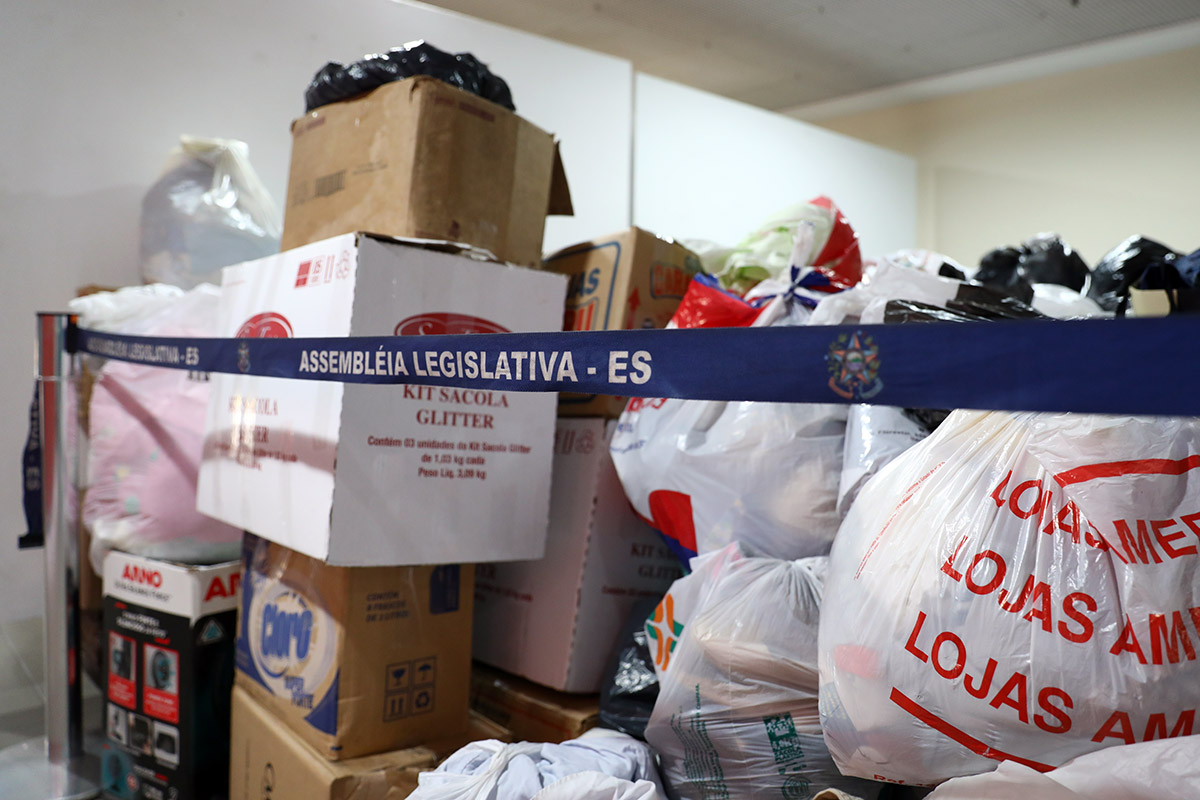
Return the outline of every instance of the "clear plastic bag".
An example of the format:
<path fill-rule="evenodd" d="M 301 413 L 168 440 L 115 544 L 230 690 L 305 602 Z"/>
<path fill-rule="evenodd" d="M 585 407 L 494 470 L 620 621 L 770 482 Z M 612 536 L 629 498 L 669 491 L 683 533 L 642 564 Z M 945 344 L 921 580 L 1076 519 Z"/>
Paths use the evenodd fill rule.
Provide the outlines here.
<path fill-rule="evenodd" d="M 192 288 L 203 282 L 220 283 L 219 268 L 278 253 L 282 222 L 279 209 L 250 164 L 247 145 L 242 141 L 182 136 L 179 147 L 169 157 L 160 177 L 143 198 L 140 237 L 140 270 L 143 281 Z"/>
<path fill-rule="evenodd" d="M 681 630 L 678 645 L 669 664 L 660 672 L 661 690 L 645 734 L 659 755 L 663 778 L 673 796 L 687 800 L 714 798 L 773 797 L 803 800 L 830 786 L 864 797 L 874 797 L 880 787 L 840 776 L 822 740 L 817 707 L 817 634 L 826 559 L 821 557 L 790 561 L 745 556 L 735 543 L 696 568 L 689 591 L 698 604 Z"/>
<path fill-rule="evenodd" d="M 1199 698 L 1200 586 L 1196 578 L 1200 523 L 1200 421 L 1193 419 L 959 411 L 953 412 L 932 435 L 883 468 L 860 492 L 833 545 L 820 638 L 821 717 L 828 746 L 843 773 L 925 785 L 993 769 L 1002 759 L 1014 760 L 1044 771 L 1091 750 L 1190 732 Z"/>

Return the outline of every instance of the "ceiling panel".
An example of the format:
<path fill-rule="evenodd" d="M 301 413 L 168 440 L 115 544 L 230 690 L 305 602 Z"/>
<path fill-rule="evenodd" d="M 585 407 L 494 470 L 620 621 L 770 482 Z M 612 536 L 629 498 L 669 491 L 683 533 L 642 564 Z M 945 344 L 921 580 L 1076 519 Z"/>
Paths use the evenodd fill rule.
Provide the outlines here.
<path fill-rule="evenodd" d="M 511 0 L 432 0 L 432 4 L 628 59 L 638 70 L 770 109 L 783 109 L 989 65 L 1200 19 L 1200 0 L 861 0 Z"/>

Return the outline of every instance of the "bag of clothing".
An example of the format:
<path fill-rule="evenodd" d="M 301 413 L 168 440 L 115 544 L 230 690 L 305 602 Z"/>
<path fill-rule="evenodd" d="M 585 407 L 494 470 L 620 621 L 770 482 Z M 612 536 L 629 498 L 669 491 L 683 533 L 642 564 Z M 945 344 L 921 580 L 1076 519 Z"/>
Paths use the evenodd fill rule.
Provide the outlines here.
<path fill-rule="evenodd" d="M 635 398 L 627 405 L 610 445 L 614 464 L 632 506 L 660 532 L 682 561 L 740 540 L 766 555 L 785 559 L 827 553 L 838 523 L 836 505 L 846 414 L 846 407 L 832 404 L 802 404 Z M 676 327 L 805 325 L 812 312 L 786 292 L 754 303 L 732 296 L 700 277 L 692 281 L 671 324 Z"/>
<path fill-rule="evenodd" d="M 112 360 L 101 364 L 90 398 L 89 421 L 88 482 L 83 504 L 83 520 L 92 533 L 91 561 L 101 575 L 104 555 L 112 549 L 160 559 L 192 563 L 217 563 L 239 557 L 242 531 L 196 511 L 196 482 L 204 444 L 205 422 L 210 387 L 208 374 Z M 212 337 L 215 333 L 220 290 L 206 283 L 186 293 L 164 286 L 137 287 L 79 298 L 70 305 L 80 316 L 80 326 L 130 335 L 185 337 Z"/>
<path fill-rule="evenodd" d="M 554 744 L 525 742 L 508 744 L 495 740 L 478 741 L 465 746 L 446 759 L 437 769 L 420 775 L 418 788 L 409 796 L 409 800 L 666 800 L 652 754 L 644 743 L 622 733 L 594 728 L 576 739 Z"/>
<path fill-rule="evenodd" d="M 660 672 L 661 690 L 645 734 L 659 756 L 664 779 L 673 795 L 684 800 L 704 800 L 715 797 L 782 797 L 791 800 L 805 800 L 832 786 L 862 797 L 874 797 L 880 787 L 840 776 L 821 737 L 817 703 L 817 635 L 826 557 L 789 561 L 749 556 L 734 543 L 696 568 L 686 593 L 698 602 L 687 621 L 678 625 L 679 642 L 668 664 Z"/>
<path fill-rule="evenodd" d="M 283 219 L 275 203 L 250 163 L 248 147 L 243 141 L 182 136 L 179 147 L 171 153 L 160 177 L 143 198 L 140 223 L 140 271 L 144 283 L 167 283 L 187 289 L 205 282 L 220 284 L 220 268 L 278 253 Z"/>
<path fill-rule="evenodd" d="M 993 769 L 1003 759 L 1044 771 L 1101 748 L 1191 733 L 1200 695 L 1200 587 L 1195 570 L 1200 551 L 1200 422 L 1194 419 L 962 411 L 952 413 L 933 434 L 884 467 L 860 492 L 834 541 L 820 636 L 821 717 L 828 746 L 843 773 L 925 786 Z"/>

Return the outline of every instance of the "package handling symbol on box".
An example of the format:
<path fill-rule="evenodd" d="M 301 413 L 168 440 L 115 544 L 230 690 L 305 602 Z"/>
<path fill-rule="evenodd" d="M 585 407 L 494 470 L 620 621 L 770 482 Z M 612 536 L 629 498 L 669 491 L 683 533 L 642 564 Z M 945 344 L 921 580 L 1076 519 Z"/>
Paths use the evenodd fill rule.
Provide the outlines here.
<path fill-rule="evenodd" d="M 427 713 L 433 711 L 434 701 L 433 691 L 432 688 L 415 689 L 413 696 L 413 713 L 418 714 Z"/>
<path fill-rule="evenodd" d="M 408 688 L 411 669 L 409 665 L 406 661 L 405 663 L 392 664 L 388 665 L 387 670 L 386 687 L 385 691 L 388 693 L 402 692 Z"/>
<path fill-rule="evenodd" d="M 436 674 L 436 657 L 431 657 L 414 662 L 415 684 L 419 686 L 431 684 L 435 682 Z"/>

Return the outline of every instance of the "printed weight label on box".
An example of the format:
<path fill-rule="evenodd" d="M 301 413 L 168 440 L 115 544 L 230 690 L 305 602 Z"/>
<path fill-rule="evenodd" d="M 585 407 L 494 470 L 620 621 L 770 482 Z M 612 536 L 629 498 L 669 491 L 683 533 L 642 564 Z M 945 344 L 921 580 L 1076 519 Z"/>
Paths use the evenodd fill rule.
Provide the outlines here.
<path fill-rule="evenodd" d="M 336 677 L 336 629 L 332 619 L 316 602 L 294 591 L 288 586 L 272 582 L 260 576 L 252 576 L 253 593 L 244 624 L 248 634 L 250 654 L 263 684 L 276 696 L 289 699 L 294 706 L 311 709 L 323 699 Z"/>

